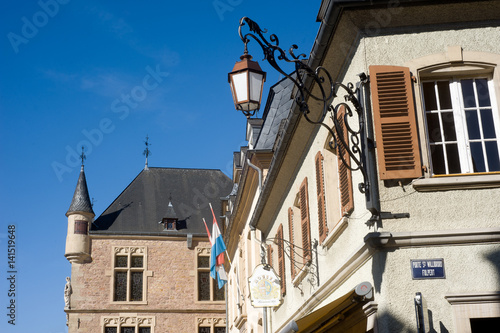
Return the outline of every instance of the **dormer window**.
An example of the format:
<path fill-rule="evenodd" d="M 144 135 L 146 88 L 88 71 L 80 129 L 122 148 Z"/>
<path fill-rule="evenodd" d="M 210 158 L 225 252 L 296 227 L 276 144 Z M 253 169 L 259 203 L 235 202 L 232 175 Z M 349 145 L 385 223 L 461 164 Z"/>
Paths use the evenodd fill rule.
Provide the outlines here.
<path fill-rule="evenodd" d="M 176 230 L 176 219 L 172 219 L 164 218 L 163 221 L 164 226 L 165 230 Z"/>

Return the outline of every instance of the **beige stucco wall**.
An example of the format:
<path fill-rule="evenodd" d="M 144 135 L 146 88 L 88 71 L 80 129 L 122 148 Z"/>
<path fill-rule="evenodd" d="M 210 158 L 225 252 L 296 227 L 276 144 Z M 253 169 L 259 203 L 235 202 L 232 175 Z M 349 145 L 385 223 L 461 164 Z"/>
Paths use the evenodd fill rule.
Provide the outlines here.
<path fill-rule="evenodd" d="M 450 332 L 454 331 L 451 306 L 444 298 L 445 294 L 500 290 L 498 263 L 499 244 L 477 245 L 473 244 L 463 245 L 400 248 L 379 252 L 372 258 L 347 268 L 346 264 L 364 245 L 363 238 L 367 233 L 376 230 L 365 225 L 370 215 L 365 208 L 364 196 L 357 190 L 357 185 L 361 180 L 360 172 L 353 174 L 353 184 L 355 196 L 355 210 L 347 222 L 347 227 L 330 247 L 319 247 L 319 263 L 320 287 L 313 285 L 305 278 L 299 288 L 294 288 L 287 280 L 287 294 L 281 307 L 271 312 L 273 332 L 278 330 L 291 319 L 300 317 L 301 309 L 308 304 L 317 303 L 317 308 L 341 296 L 363 281 L 370 281 L 375 287 L 375 300 L 379 305 L 379 329 L 383 332 L 416 331 L 415 314 L 413 299 L 416 292 L 422 292 L 432 313 L 432 324 L 435 331 L 443 327 Z M 484 228 L 500 227 L 498 204 L 500 197 L 500 189 L 462 190 L 431 192 L 417 192 L 411 185 L 387 187 L 380 181 L 381 211 L 396 213 L 410 213 L 410 219 L 384 220 L 378 231 L 398 232 Z M 341 80 L 345 83 L 358 81 L 357 73 L 368 72 L 369 65 L 396 65 L 403 66 L 410 60 L 446 51 L 449 46 L 460 46 L 465 51 L 487 52 L 500 54 L 499 40 L 500 28 L 487 28 L 416 32 L 361 38 Z M 311 142 L 311 146 L 299 164 L 296 176 L 290 180 L 290 192 L 284 194 L 282 205 L 278 207 L 275 223 L 268 235 L 274 235 L 280 223 L 284 224 L 284 237 L 288 239 L 287 208 L 291 207 L 303 179 L 308 176 L 310 217 L 312 222 L 311 239 L 319 239 L 317 224 L 317 208 L 314 157 L 318 150 L 322 150 L 327 136 L 327 131 L 321 128 Z M 410 259 L 426 259 L 443 258 L 445 263 L 446 279 L 432 280 L 411 280 Z M 342 273 L 346 278 L 332 283 L 332 278 Z M 321 289 L 330 281 L 329 293 Z M 289 280 L 290 265 L 287 259 L 286 269 Z M 316 297 L 320 290 L 323 298 L 318 301 Z"/>

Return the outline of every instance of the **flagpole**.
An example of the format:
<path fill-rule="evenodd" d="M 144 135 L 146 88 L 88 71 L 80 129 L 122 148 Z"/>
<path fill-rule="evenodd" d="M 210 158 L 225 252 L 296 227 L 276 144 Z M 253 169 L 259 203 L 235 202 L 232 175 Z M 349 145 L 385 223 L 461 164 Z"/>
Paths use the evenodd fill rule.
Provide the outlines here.
<path fill-rule="evenodd" d="M 239 281 L 239 275 L 237 271 L 236 273 L 236 279 L 237 279 L 236 283 L 239 293 L 243 299 L 244 301 L 244 296 L 240 288 Z M 213 216 L 213 220 L 216 224 L 217 222 L 217 220 L 214 213 L 213 208 L 210 202 L 209 201 L 209 205 Z M 225 251 L 230 267 L 232 267 L 232 263 L 228 252 L 227 249 Z M 209 234 L 209 238 L 211 241 L 211 237 L 209 231 L 209 230 L 206 223 L 204 218 L 203 217 L 203 221 L 207 230 L 208 236 Z"/>

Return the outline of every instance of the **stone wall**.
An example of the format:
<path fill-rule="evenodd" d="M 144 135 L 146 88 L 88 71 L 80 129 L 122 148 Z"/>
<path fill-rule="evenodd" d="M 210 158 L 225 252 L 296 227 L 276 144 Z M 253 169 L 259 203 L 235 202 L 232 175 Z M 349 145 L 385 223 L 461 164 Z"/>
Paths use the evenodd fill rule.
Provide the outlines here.
<path fill-rule="evenodd" d="M 91 241 L 92 262 L 85 264 L 72 264 L 72 285 L 71 310 L 69 310 L 69 332 L 102 332 L 103 319 L 115 316 L 126 317 L 138 317 L 153 316 L 155 323 L 154 332 L 195 332 L 199 322 L 203 318 L 223 326 L 225 322 L 225 302 L 197 302 L 197 293 L 196 275 L 197 263 L 196 259 L 199 248 L 211 248 L 208 241 L 193 240 L 193 246 L 188 248 L 186 238 L 128 239 L 120 239 L 98 238 L 94 237 Z M 146 271 L 144 283 L 147 283 L 146 294 L 143 295 L 143 302 L 134 303 L 130 302 L 113 302 L 112 281 L 114 246 L 135 247 L 146 247 L 146 256 L 145 265 Z"/>

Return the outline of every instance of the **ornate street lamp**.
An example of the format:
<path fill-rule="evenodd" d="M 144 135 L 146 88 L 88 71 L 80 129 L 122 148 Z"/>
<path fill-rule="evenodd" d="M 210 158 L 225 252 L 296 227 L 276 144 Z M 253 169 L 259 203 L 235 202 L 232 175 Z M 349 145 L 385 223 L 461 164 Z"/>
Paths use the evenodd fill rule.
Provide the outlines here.
<path fill-rule="evenodd" d="M 262 70 L 257 62 L 251 60 L 252 56 L 248 54 L 247 47 L 247 42 L 245 42 L 245 48 L 244 53 L 240 58 L 241 60 L 236 63 L 232 71 L 228 75 L 228 79 L 231 89 L 235 106 L 236 109 L 241 111 L 248 117 L 253 116 L 260 106 L 262 95 L 263 87 L 266 77 L 266 73 Z"/>
<path fill-rule="evenodd" d="M 362 107 L 357 97 L 358 90 L 350 83 L 346 85 L 333 81 L 331 76 L 325 68 L 320 66 L 314 69 L 308 66 L 305 59 L 305 54 L 295 55 L 293 51 L 299 47 L 292 45 L 287 53 L 279 47 L 279 40 L 275 34 L 271 34 L 268 41 L 263 35 L 268 30 L 261 30 L 258 24 L 247 17 L 243 17 L 240 21 L 238 32 L 241 39 L 245 45 L 245 53 L 229 75 L 229 80 L 236 109 L 243 111 L 247 117 L 252 116 L 259 107 L 263 84 L 265 76 L 257 62 L 251 61 L 247 51 L 247 45 L 252 38 L 259 44 L 263 51 L 265 60 L 280 73 L 293 82 L 298 91 L 296 101 L 302 114 L 309 123 L 321 125 L 329 131 L 332 137 L 331 148 L 339 150 L 339 155 L 344 165 L 352 171 L 360 170 L 363 176 L 363 183 L 359 184 L 360 192 L 367 193 L 369 189 L 369 182 L 363 164 L 362 150 L 364 130 L 364 116 Z M 307 102 L 309 98 L 323 103 L 322 111 L 316 120 L 310 118 L 310 110 Z M 295 64 L 295 75 L 291 75 L 283 71 L 276 59 Z M 332 103 L 340 88 L 344 91 L 344 100 L 334 106 Z M 354 116 L 353 110 L 357 113 L 359 127 L 354 128 L 349 125 L 348 119 Z M 339 120 L 337 116 L 338 111 L 341 107 L 345 109 L 344 119 Z M 333 122 L 332 128 L 323 122 L 328 114 Z M 344 150 L 355 164 L 353 165 L 344 159 Z M 364 73 L 359 75 L 362 83 L 367 83 L 367 77 Z M 241 28 L 247 25 L 250 32 L 243 35 Z M 312 93 L 311 87 L 315 88 L 318 93 Z M 343 135 L 345 130 L 347 135 Z M 350 143 L 346 142 L 346 137 Z"/>

